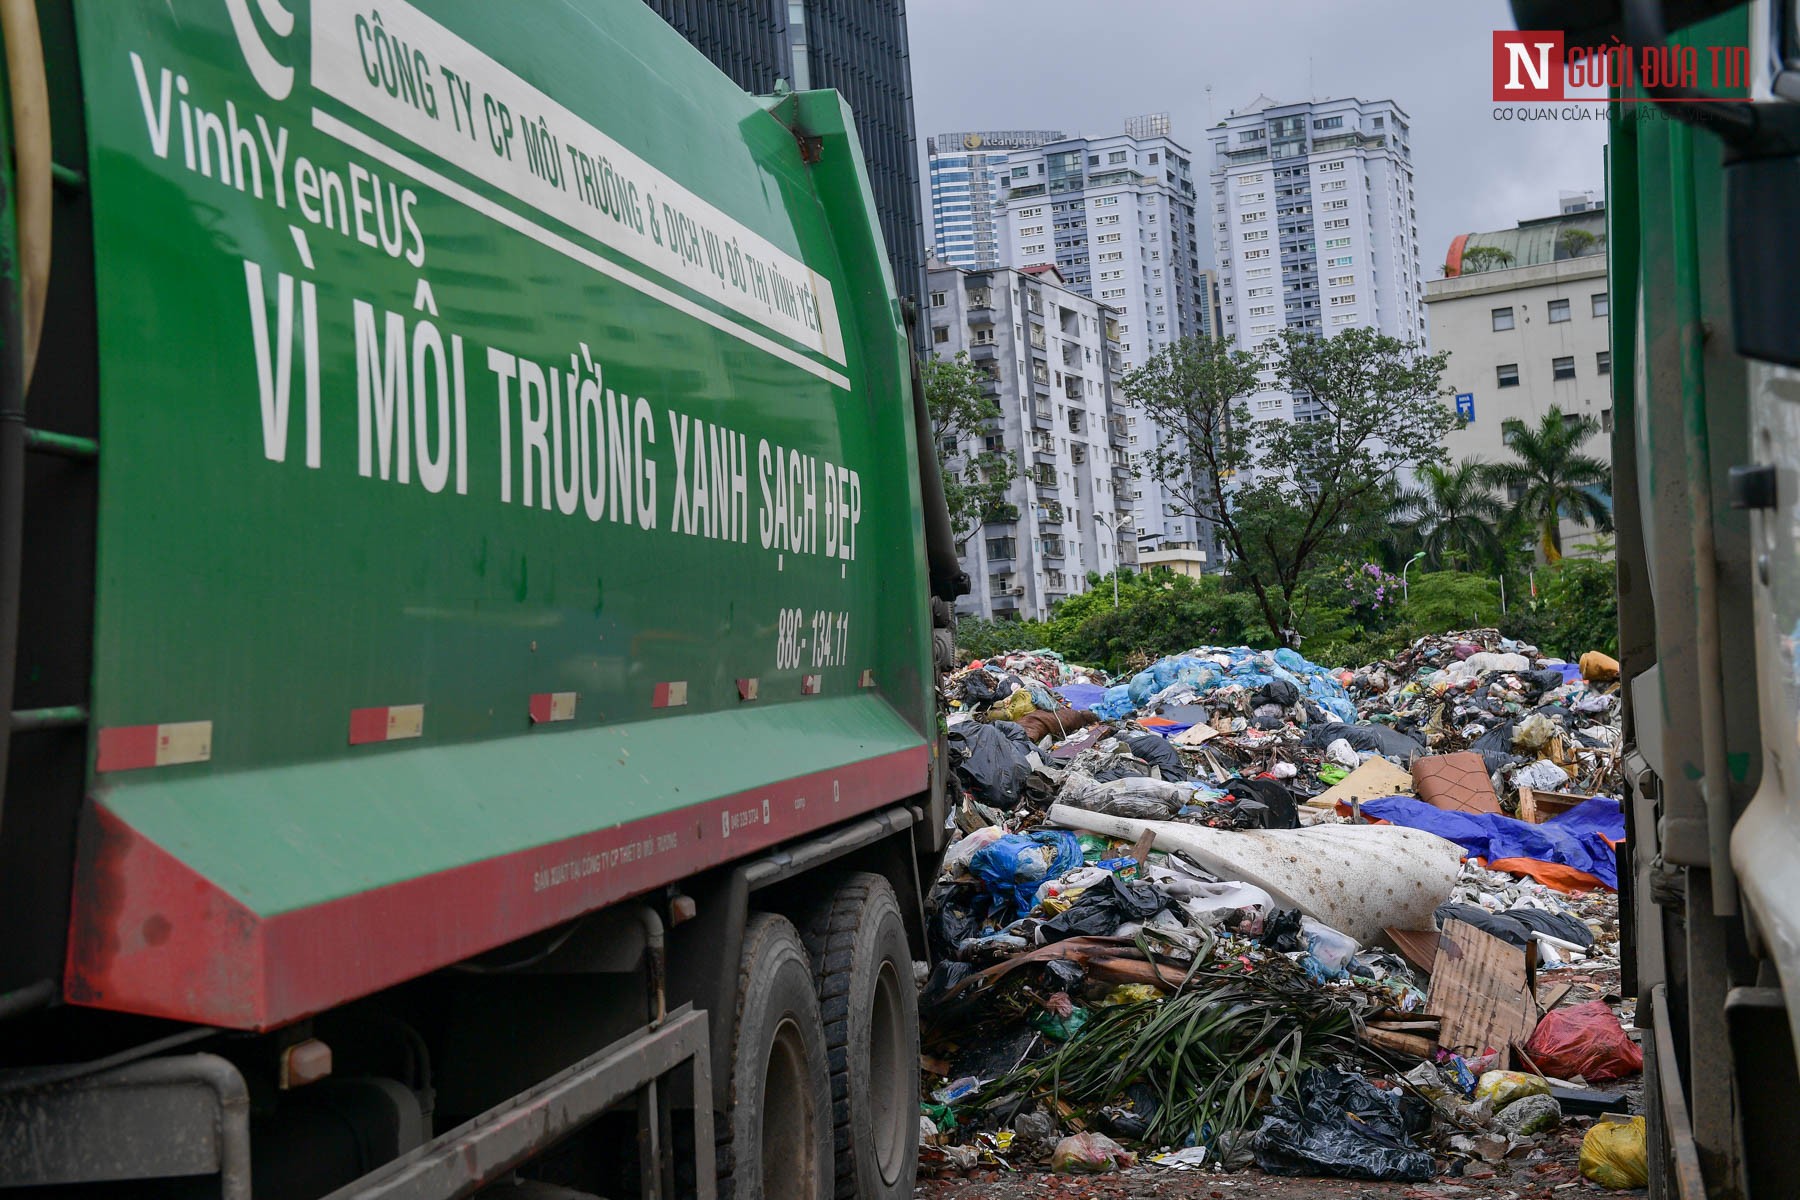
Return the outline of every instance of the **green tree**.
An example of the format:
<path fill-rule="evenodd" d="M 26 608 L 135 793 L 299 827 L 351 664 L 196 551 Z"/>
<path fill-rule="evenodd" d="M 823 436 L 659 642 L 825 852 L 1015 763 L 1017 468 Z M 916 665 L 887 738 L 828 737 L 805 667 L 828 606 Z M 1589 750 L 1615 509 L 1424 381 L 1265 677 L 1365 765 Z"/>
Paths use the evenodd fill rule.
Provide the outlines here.
<path fill-rule="evenodd" d="M 1425 564 L 1432 570 L 1450 569 L 1469 570 L 1481 566 L 1503 567 L 1505 558 L 1505 543 L 1501 534 L 1508 514 L 1504 505 L 1490 490 L 1489 470 L 1478 461 L 1467 460 L 1454 464 L 1423 463 L 1417 470 L 1417 486 L 1397 494 L 1394 515 L 1418 534 L 1418 548 L 1426 554 Z"/>
<path fill-rule="evenodd" d="M 1539 596 L 1513 605 L 1499 626 L 1507 635 L 1535 644 L 1546 653 L 1574 661 L 1585 651 L 1596 650 L 1616 656 L 1618 652 L 1618 602 L 1615 564 L 1607 560 L 1570 557 L 1535 572 Z"/>
<path fill-rule="evenodd" d="M 1158 445 L 1146 456 L 1150 470 L 1179 511 L 1214 524 L 1232 557 L 1232 578 L 1252 592 L 1269 632 L 1282 645 L 1294 641 L 1294 601 L 1302 576 L 1321 554 L 1335 552 L 1372 525 L 1400 468 L 1438 458 L 1442 436 L 1455 421 L 1439 381 L 1448 354 L 1424 355 L 1417 346 L 1371 330 L 1353 327 L 1329 338 L 1294 329 L 1283 330 L 1263 357 L 1235 349 L 1230 339 L 1184 339 L 1163 349 L 1122 381 L 1125 393 L 1141 405 L 1160 431 Z M 1270 386 L 1257 378 L 1262 369 L 1272 373 L 1274 388 L 1307 398 L 1318 415 L 1306 421 L 1254 421 L 1244 397 Z"/>
<path fill-rule="evenodd" d="M 959 352 L 952 358 L 932 356 L 921 363 L 921 374 L 934 441 L 940 454 L 944 490 L 954 537 L 959 548 L 981 527 L 986 513 L 1003 504 L 1019 470 L 1013 456 L 984 447 L 989 422 L 1002 417 L 997 402 L 984 392 L 994 376 Z"/>
<path fill-rule="evenodd" d="M 1458 273 L 1463 275 L 1512 266 L 1516 257 L 1509 251 L 1501 247 L 1485 246 L 1473 246 L 1464 248 Z"/>
<path fill-rule="evenodd" d="M 1563 517 L 1606 532 L 1612 530 L 1608 500 L 1611 477 L 1609 468 L 1600 460 L 1580 453 L 1581 446 L 1599 432 L 1598 424 L 1584 415 L 1565 414 L 1553 405 L 1534 427 L 1515 417 L 1501 423 L 1513 461 L 1494 464 L 1489 472 L 1494 482 L 1513 489 L 1519 497 L 1514 507 L 1519 519 L 1535 529 L 1545 561 L 1553 563 L 1563 558 L 1560 524 Z"/>
<path fill-rule="evenodd" d="M 1603 238 L 1587 230 L 1573 227 L 1569 227 L 1561 229 L 1556 237 L 1557 258 L 1574 258 L 1596 253 L 1599 245 Z"/>
<path fill-rule="evenodd" d="M 1134 653 L 1155 657 L 1200 645 L 1268 644 L 1256 604 L 1248 594 L 1228 592 L 1216 576 L 1196 578 L 1155 572 L 1141 575 L 1121 575 L 1119 607 L 1113 608 L 1109 578 L 1104 586 L 1061 602 L 1050 624 L 1052 646 L 1072 661 L 1094 663 L 1117 672 Z"/>
<path fill-rule="evenodd" d="M 1502 617 L 1498 579 L 1453 570 L 1441 570 L 1423 573 L 1410 580 L 1402 609 L 1403 623 L 1409 640 L 1425 634 L 1496 625 Z"/>

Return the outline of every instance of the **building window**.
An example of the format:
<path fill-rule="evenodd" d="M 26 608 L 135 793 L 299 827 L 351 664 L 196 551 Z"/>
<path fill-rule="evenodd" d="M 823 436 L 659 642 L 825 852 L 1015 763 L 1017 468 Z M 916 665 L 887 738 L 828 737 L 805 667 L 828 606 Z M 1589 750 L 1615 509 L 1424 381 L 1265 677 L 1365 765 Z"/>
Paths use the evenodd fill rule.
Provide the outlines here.
<path fill-rule="evenodd" d="M 1357 298 L 1355 293 L 1331 297 L 1330 301 L 1330 305 L 1336 307 L 1340 307 L 1352 305 L 1356 303 Z"/>
<path fill-rule="evenodd" d="M 1266 286 L 1265 287 L 1251 288 L 1248 292 L 1248 298 L 1252 299 L 1269 298 L 1273 296 L 1273 286 Z"/>
<path fill-rule="evenodd" d="M 1099 234 L 1096 239 L 1096 243 L 1101 244 L 1116 243 L 1122 241 L 1122 234 L 1118 232 Z"/>
<path fill-rule="evenodd" d="M 1340 115 L 1314 120 L 1314 130 L 1325 130 L 1342 128 L 1343 119 Z"/>
<path fill-rule="evenodd" d="M 1335 256 L 1327 260 L 1327 266 L 1332 267 L 1346 267 L 1354 265 L 1354 256 L 1351 255 Z"/>
<path fill-rule="evenodd" d="M 1256 210 L 1240 213 L 1240 223 L 1252 223 L 1262 221 L 1267 219 L 1268 214 L 1266 210 Z"/>
<path fill-rule="evenodd" d="M 1497 386 L 1501 388 L 1518 386 L 1520 381 L 1518 365 L 1515 363 L 1497 365 Z"/>
<path fill-rule="evenodd" d="M 1266 258 L 1270 257 L 1271 251 L 1266 249 L 1261 249 L 1246 251 L 1243 256 L 1245 260 L 1250 260 Z"/>
<path fill-rule="evenodd" d="M 1496 332 L 1513 330 L 1515 326 L 1514 312 L 1511 306 L 1506 307 L 1491 309 L 1492 330 Z"/>
<path fill-rule="evenodd" d="M 932 307 L 942 307 L 946 306 L 946 293 L 943 291 L 935 291 L 930 294 L 930 303 Z"/>
<path fill-rule="evenodd" d="M 1591 294 L 1591 316 L 1598 318 L 1609 316 L 1609 295 L 1605 292 Z"/>
<path fill-rule="evenodd" d="M 1609 407 L 1601 410 L 1600 417 L 1600 424 L 1602 432 L 1611 433 L 1614 427 L 1613 410 Z"/>
<path fill-rule="evenodd" d="M 1347 197 L 1341 199 L 1329 200 L 1322 202 L 1321 209 L 1325 211 L 1334 211 L 1347 209 L 1348 205 Z"/>
<path fill-rule="evenodd" d="M 1346 286 L 1352 286 L 1355 282 L 1355 276 L 1352 274 L 1328 277 L 1328 285 L 1333 287 Z"/>
<path fill-rule="evenodd" d="M 1268 240 L 1269 234 L 1267 229 L 1249 231 L 1243 234 L 1243 241 L 1250 242 L 1264 241 Z"/>
<path fill-rule="evenodd" d="M 1095 199 L 1093 203 L 1094 207 L 1113 207 L 1118 205 L 1119 198 L 1116 194 Z"/>
<path fill-rule="evenodd" d="M 1347 237 L 1333 238 L 1327 239 L 1324 244 L 1324 248 L 1328 250 L 1332 249 L 1347 248 L 1351 245 L 1351 239 Z"/>
<path fill-rule="evenodd" d="M 1575 379 L 1576 374 L 1573 356 L 1553 357 L 1553 379 L 1558 381 Z"/>
<path fill-rule="evenodd" d="M 1550 300 L 1548 307 L 1548 323 L 1559 323 L 1571 321 L 1570 301 L 1566 299 Z"/>
<path fill-rule="evenodd" d="M 1603 376 L 1610 374 L 1611 366 L 1610 350 L 1596 352 L 1596 373 Z"/>
<path fill-rule="evenodd" d="M 933 328 L 933 340 L 934 344 L 944 344 L 948 342 L 949 338 L 949 331 L 947 327 L 939 326 Z"/>
<path fill-rule="evenodd" d="M 1010 560 L 1016 558 L 1016 541 L 1012 536 L 986 539 L 987 556 L 992 560 Z"/>
<path fill-rule="evenodd" d="M 1343 180 L 1330 180 L 1322 183 L 1319 190 L 1324 191 L 1341 191 L 1347 189 L 1347 181 Z"/>
<path fill-rule="evenodd" d="M 1335 230 L 1348 229 L 1350 223 L 1348 218 L 1335 218 L 1324 222 L 1323 228 L 1327 230 Z"/>
<path fill-rule="evenodd" d="M 1044 214 L 1042 206 L 1036 206 L 1027 208 L 1021 209 L 1019 213 L 1019 218 L 1026 219 L 1040 217 Z"/>
<path fill-rule="evenodd" d="M 1156 165 L 1160 162 L 1160 157 L 1159 153 L 1154 151 L 1149 153 L 1147 159 L 1148 165 Z"/>

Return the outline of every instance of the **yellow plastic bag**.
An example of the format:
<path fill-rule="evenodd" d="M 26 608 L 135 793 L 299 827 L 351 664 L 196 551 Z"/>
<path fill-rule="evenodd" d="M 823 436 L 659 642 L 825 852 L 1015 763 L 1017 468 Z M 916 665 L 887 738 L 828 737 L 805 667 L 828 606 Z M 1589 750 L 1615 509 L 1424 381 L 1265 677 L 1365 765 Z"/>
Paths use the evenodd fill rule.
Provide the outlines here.
<path fill-rule="evenodd" d="M 1150 984 L 1123 984 L 1114 987 L 1099 1003 L 1103 1006 L 1109 1006 L 1155 1000 L 1161 998 L 1163 994 L 1161 990 Z"/>
<path fill-rule="evenodd" d="M 1544 1078 L 1528 1073 L 1496 1070 L 1483 1073 L 1478 1080 L 1475 1095 L 1478 1100 L 1492 1100 L 1492 1111 L 1498 1112 L 1513 1102 L 1526 1096 L 1550 1093 L 1550 1086 Z"/>
<path fill-rule="evenodd" d="M 1036 707 L 1028 690 L 1022 688 L 1018 688 L 1003 701 L 991 707 L 986 716 L 989 721 L 1016 721 L 1021 717 L 1033 711 Z"/>
<path fill-rule="evenodd" d="M 1580 1172 L 1583 1177 L 1605 1187 L 1618 1189 L 1645 1187 L 1648 1181 L 1645 1118 L 1638 1116 L 1626 1120 L 1615 1117 L 1603 1117 L 1590 1128 L 1583 1140 L 1579 1157 Z"/>
<path fill-rule="evenodd" d="M 1609 682 L 1617 680 L 1620 674 L 1620 664 L 1617 660 L 1599 651 L 1588 651 L 1581 656 L 1578 664 L 1582 677 L 1591 682 Z"/>

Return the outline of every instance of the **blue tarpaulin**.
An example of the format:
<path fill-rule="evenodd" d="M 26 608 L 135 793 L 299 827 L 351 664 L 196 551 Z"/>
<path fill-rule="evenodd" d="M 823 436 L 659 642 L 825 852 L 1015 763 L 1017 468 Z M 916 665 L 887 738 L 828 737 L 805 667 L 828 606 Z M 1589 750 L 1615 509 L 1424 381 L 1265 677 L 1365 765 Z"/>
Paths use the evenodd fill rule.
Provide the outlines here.
<path fill-rule="evenodd" d="M 1625 839 L 1625 824 L 1619 801 L 1610 797 L 1594 797 L 1540 825 L 1501 815 L 1442 810 L 1414 798 L 1396 796 L 1366 801 L 1360 807 L 1365 816 L 1436 834 L 1460 845 L 1469 857 L 1483 859 L 1491 868 L 1529 875 L 1549 885 L 1571 890 L 1600 885 L 1616 890 L 1618 881 L 1613 844 Z"/>

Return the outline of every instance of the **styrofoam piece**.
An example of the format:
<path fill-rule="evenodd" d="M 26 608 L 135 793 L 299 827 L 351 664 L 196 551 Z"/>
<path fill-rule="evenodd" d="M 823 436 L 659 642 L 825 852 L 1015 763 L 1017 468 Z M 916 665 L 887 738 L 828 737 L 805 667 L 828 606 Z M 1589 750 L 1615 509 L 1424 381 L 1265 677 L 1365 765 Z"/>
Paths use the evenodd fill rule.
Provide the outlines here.
<path fill-rule="evenodd" d="M 1047 816 L 1053 824 L 1134 842 L 1146 830 L 1155 832 L 1154 848 L 1185 855 L 1223 880 L 1239 880 L 1265 890 L 1283 906 L 1295 908 L 1369 946 L 1380 940 L 1382 928 L 1433 929 L 1433 910 L 1448 899 L 1459 876 L 1462 848 L 1433 834 L 1394 825 L 1319 825 L 1296 830 L 1225 831 L 1174 822 L 1113 817 L 1055 804 Z"/>

